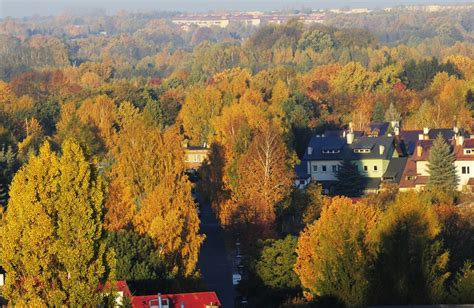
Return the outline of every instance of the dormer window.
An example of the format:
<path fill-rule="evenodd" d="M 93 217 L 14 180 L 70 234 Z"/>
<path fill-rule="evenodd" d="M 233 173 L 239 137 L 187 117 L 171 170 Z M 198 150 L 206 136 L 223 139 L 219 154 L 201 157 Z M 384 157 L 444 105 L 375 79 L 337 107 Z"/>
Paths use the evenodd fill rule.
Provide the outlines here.
<path fill-rule="evenodd" d="M 467 155 L 473 155 L 474 153 L 474 149 L 464 149 L 464 154 Z"/>
<path fill-rule="evenodd" d="M 331 150 L 322 150 L 322 153 L 325 154 L 335 154 L 340 153 L 340 150 L 338 149 L 335 149 Z"/>
<path fill-rule="evenodd" d="M 371 152 L 370 149 L 354 149 L 354 153 L 369 153 Z"/>

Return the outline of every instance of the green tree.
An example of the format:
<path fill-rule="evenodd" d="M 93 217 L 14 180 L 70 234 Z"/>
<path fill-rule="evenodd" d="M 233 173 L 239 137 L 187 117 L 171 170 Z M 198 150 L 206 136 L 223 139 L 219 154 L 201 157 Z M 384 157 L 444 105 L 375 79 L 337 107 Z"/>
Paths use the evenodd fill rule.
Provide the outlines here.
<path fill-rule="evenodd" d="M 472 304 L 474 301 L 474 269 L 472 268 L 473 264 L 471 261 L 466 261 L 464 265 L 456 276 L 456 280 L 450 289 L 450 295 L 449 302 L 455 304 Z"/>
<path fill-rule="evenodd" d="M 258 260 L 255 267 L 257 275 L 259 276 L 265 285 L 275 291 L 285 293 L 290 293 L 294 294 L 298 292 L 300 288 L 300 281 L 293 269 L 296 261 L 296 252 L 297 238 L 293 236 L 289 235 L 284 239 L 278 240 L 269 239 L 264 242 L 264 247 Z"/>
<path fill-rule="evenodd" d="M 140 235 L 131 230 L 122 230 L 115 232 L 108 232 L 107 239 L 108 248 L 115 250 L 116 262 L 116 280 L 139 280 L 156 279 L 164 283 L 172 277 L 167 271 L 164 259 L 159 254 L 155 247 L 152 239 L 146 235 Z"/>
<path fill-rule="evenodd" d="M 440 133 L 434 141 L 430 151 L 430 154 L 428 166 L 428 172 L 430 176 L 428 184 L 428 187 L 433 190 L 440 190 L 446 192 L 451 192 L 456 190 L 459 179 L 456 173 L 456 169 L 454 164 L 455 160 L 454 154 L 451 151 L 450 147 Z"/>
<path fill-rule="evenodd" d="M 94 306 L 102 300 L 97 290 L 99 284 L 104 283 L 113 276 L 114 261 L 111 255 L 106 253 L 102 220 L 105 197 L 105 187 L 95 168 L 89 163 L 77 142 L 68 139 L 62 146 L 62 156 L 58 157 L 50 148 L 48 142 L 42 146 L 38 156 L 32 156 L 26 165 L 15 175 L 11 187 L 11 195 L 1 233 L 0 243 L 1 251 L 1 264 L 8 276 L 3 292 L 11 304 L 34 306 L 42 305 L 55 306 Z"/>
<path fill-rule="evenodd" d="M 372 120 L 376 122 L 383 122 L 385 117 L 384 116 L 384 109 L 383 105 L 380 101 L 375 104 L 372 116 Z"/>
<path fill-rule="evenodd" d="M 360 196 L 361 193 L 364 186 L 364 179 L 360 173 L 356 165 L 349 160 L 345 159 L 341 164 L 338 169 L 336 174 L 337 182 L 335 186 L 335 193 L 341 195 L 350 196 L 348 197 Z"/>
<path fill-rule="evenodd" d="M 394 304 L 398 305 L 409 304 L 421 304 L 438 303 L 444 300 L 445 296 L 444 284 L 449 275 L 446 270 L 448 259 L 448 252 L 442 250 L 440 241 L 435 240 L 440 231 L 440 225 L 433 208 L 429 202 L 414 192 L 399 194 L 397 199 L 381 216 L 373 235 L 372 239 L 376 247 L 377 258 L 371 275 L 372 279 L 371 297 L 374 304 L 383 305 Z"/>
<path fill-rule="evenodd" d="M 0 206 L 6 206 L 8 201 L 8 192 L 9 186 L 17 167 L 16 155 L 10 146 L 6 150 L 4 146 L 0 151 Z"/>
<path fill-rule="evenodd" d="M 330 34 L 319 30 L 314 30 L 310 31 L 303 32 L 302 38 L 298 42 L 298 48 L 303 50 L 309 48 L 310 48 L 317 52 L 321 52 L 326 49 L 334 47 L 335 44 Z"/>

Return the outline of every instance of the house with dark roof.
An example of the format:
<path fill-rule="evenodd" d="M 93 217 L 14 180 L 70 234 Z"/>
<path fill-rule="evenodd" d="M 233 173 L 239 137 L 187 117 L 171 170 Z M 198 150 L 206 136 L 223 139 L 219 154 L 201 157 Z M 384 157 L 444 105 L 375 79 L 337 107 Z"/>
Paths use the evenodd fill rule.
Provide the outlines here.
<path fill-rule="evenodd" d="M 329 193 L 332 187 L 337 181 L 336 174 L 343 160 L 350 160 L 357 166 L 360 172 L 364 177 L 364 192 L 368 193 L 378 191 L 382 179 L 393 157 L 398 157 L 398 153 L 395 149 L 393 136 L 365 135 L 355 132 L 351 129 L 348 131 L 340 131 L 336 133 L 333 131 L 320 135 L 314 136 L 310 141 L 302 159 L 302 164 L 306 164 L 306 171 L 310 176 L 312 181 L 316 181 L 322 185 L 326 193 Z M 304 167 L 299 166 L 300 170 L 304 170 Z"/>

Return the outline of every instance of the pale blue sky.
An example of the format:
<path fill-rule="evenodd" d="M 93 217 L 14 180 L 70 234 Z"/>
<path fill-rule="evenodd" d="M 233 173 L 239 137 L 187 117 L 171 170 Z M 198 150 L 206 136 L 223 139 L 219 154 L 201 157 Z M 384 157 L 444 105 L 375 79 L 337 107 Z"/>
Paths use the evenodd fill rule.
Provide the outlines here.
<path fill-rule="evenodd" d="M 44 15 L 57 14 L 66 11 L 72 12 L 77 11 L 77 12 L 94 9 L 103 9 L 108 13 L 114 13 L 119 10 L 138 11 L 158 10 L 177 11 L 197 11 L 201 12 L 205 11 L 238 10 L 263 10 L 267 11 L 275 9 L 284 9 L 293 8 L 298 9 L 304 7 L 317 9 L 324 8 L 335 8 L 347 6 L 352 7 L 390 7 L 398 5 L 423 4 L 473 3 L 474 0 L 358 0 L 271 0 L 158 0 L 0 0 L 0 17 L 12 16 L 17 17 L 35 15 Z"/>

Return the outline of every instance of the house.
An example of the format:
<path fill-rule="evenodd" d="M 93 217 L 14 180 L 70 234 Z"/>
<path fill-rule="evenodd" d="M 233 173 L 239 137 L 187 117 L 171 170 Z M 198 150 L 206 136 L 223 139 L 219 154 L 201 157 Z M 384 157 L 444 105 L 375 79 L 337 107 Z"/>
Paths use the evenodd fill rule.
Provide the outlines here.
<path fill-rule="evenodd" d="M 354 132 L 351 127 L 348 132 L 329 131 L 324 134 L 314 136 L 310 141 L 303 157 L 302 161 L 307 164 L 306 169 L 312 180 L 321 184 L 326 193 L 330 191 L 332 186 L 337 182 L 336 174 L 343 160 L 349 160 L 353 162 L 365 179 L 365 193 L 374 192 L 378 191 L 382 179 L 387 170 L 392 158 L 400 156 L 395 149 L 393 136 L 366 136 L 359 132 Z M 301 175 L 297 177 L 300 179 Z"/>
<path fill-rule="evenodd" d="M 157 307 L 166 308 L 218 308 L 222 306 L 215 292 L 198 292 L 196 293 L 168 294 L 160 294 L 145 296 L 132 296 L 132 307 L 135 308 L 159 308 Z"/>
<path fill-rule="evenodd" d="M 302 189 L 306 187 L 311 181 L 311 177 L 308 171 L 308 165 L 306 162 L 302 161 L 301 163 L 295 166 L 295 187 Z"/>
<path fill-rule="evenodd" d="M 184 143 L 185 155 L 185 162 L 188 168 L 197 170 L 202 164 L 204 160 L 208 159 L 209 147 L 206 143 L 202 146 L 191 146 L 186 142 Z"/>
<path fill-rule="evenodd" d="M 474 136 L 469 136 L 464 132 L 455 126 L 453 129 L 433 129 L 425 128 L 421 131 L 411 131 L 401 132 L 401 134 L 407 141 L 409 152 L 411 155 L 408 159 L 405 166 L 400 183 L 400 191 L 409 190 L 411 189 L 420 190 L 429 183 L 429 175 L 428 168 L 430 152 L 432 146 L 435 139 L 440 133 L 450 146 L 455 157 L 455 162 L 456 172 L 459 178 L 458 190 L 473 191 L 474 183 Z M 415 143 L 413 139 L 414 134 L 418 134 L 418 138 Z"/>
<path fill-rule="evenodd" d="M 215 292 L 201 292 L 189 293 L 167 294 L 161 294 L 159 293 L 151 295 L 134 296 L 130 290 L 127 283 L 124 281 L 116 281 L 117 298 L 116 299 L 117 307 L 121 307 L 125 301 L 125 297 L 129 299 L 133 308 L 159 308 L 157 307 L 166 308 L 218 308 L 222 306 Z"/>

